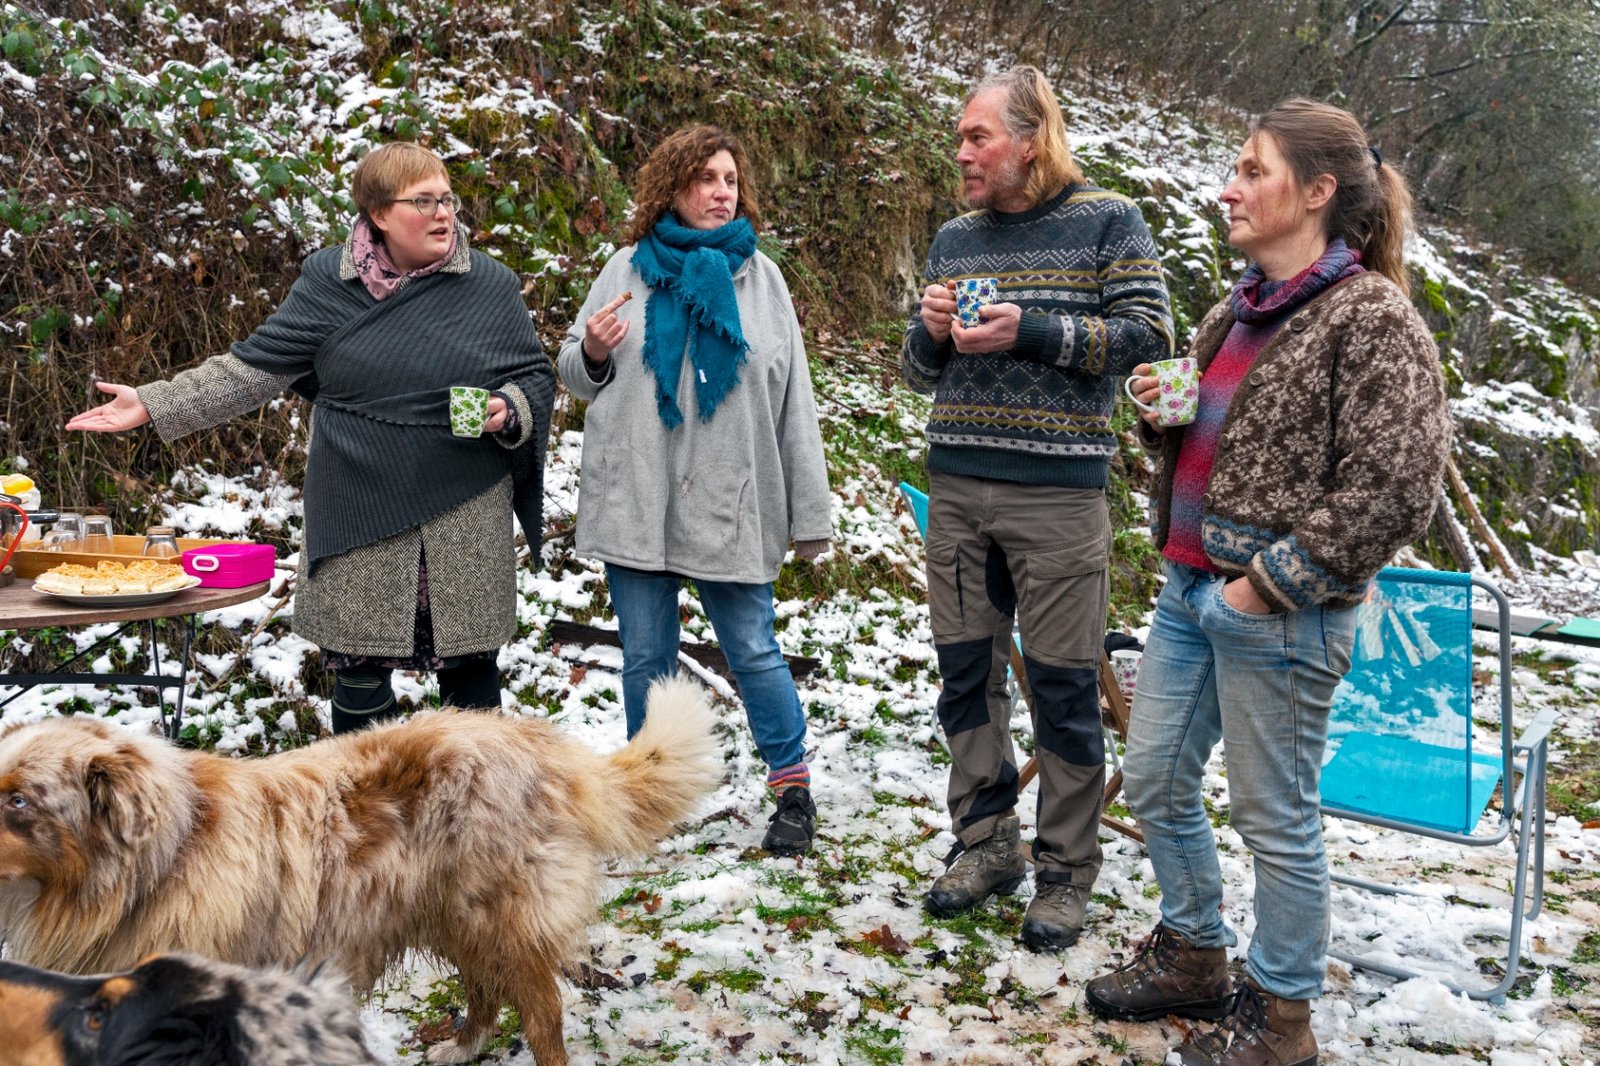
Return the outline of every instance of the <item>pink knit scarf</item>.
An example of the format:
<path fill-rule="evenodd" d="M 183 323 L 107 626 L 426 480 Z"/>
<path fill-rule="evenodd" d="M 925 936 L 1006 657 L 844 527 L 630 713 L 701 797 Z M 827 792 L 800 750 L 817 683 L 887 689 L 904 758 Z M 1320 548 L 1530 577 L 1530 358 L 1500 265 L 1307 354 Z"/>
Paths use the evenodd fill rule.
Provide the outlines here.
<path fill-rule="evenodd" d="M 382 239 L 364 216 L 356 222 L 352 236 L 352 252 L 357 275 L 374 300 L 383 300 L 403 286 L 409 279 L 427 276 L 440 270 L 453 256 L 460 237 L 459 227 L 453 228 L 450 246 L 441 258 L 417 270 L 406 272 L 395 266 Z"/>

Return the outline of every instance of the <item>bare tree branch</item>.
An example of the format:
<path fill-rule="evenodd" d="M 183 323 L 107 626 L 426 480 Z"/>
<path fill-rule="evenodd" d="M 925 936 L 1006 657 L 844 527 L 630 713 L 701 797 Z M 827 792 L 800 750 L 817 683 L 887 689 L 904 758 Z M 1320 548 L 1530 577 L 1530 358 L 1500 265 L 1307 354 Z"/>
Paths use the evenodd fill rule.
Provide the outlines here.
<path fill-rule="evenodd" d="M 1349 50 L 1345 53 L 1347 57 L 1369 46 L 1391 28 L 1405 11 L 1410 7 L 1410 0 L 1405 0 L 1376 28 L 1368 35 L 1356 41 Z"/>

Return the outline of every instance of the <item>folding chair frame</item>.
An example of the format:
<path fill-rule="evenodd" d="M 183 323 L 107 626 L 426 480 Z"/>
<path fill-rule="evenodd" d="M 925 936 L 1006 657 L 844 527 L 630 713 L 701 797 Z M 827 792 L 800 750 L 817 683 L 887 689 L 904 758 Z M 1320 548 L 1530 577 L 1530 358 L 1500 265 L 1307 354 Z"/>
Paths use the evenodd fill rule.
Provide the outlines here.
<path fill-rule="evenodd" d="M 1494 846 L 1511 838 L 1516 844 L 1517 861 L 1512 888 L 1511 918 L 1504 978 L 1490 988 L 1470 988 L 1451 981 L 1442 982 L 1452 990 L 1478 1000 L 1501 1001 L 1514 983 L 1519 969 L 1523 920 L 1537 918 L 1543 901 L 1545 791 L 1549 737 L 1556 715 L 1549 708 L 1539 713 L 1520 736 L 1514 736 L 1510 604 L 1501 590 L 1488 580 L 1473 575 L 1471 584 L 1491 596 L 1498 609 L 1499 690 L 1502 774 L 1500 783 L 1501 809 L 1492 831 L 1460 833 L 1412 824 L 1323 804 L 1322 814 L 1474 847 Z M 1353 966 L 1401 979 L 1437 975 L 1371 959 L 1363 955 L 1330 948 L 1329 954 Z M 1425 895 L 1417 890 L 1333 873 L 1332 881 L 1379 893 Z M 1388 570 L 1381 576 L 1404 581 L 1404 571 Z"/>

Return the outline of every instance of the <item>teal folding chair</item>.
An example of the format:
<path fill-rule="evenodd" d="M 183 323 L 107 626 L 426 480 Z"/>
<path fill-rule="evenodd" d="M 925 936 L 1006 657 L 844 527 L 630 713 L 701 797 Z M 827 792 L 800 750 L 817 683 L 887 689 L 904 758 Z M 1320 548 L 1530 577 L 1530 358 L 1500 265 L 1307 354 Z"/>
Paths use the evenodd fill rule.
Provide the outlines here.
<path fill-rule="evenodd" d="M 1108 807 L 1121 790 L 1123 780 L 1120 745 L 1125 743 L 1128 729 L 1129 711 L 1106 654 L 1102 651 L 1099 667 L 1099 685 L 1103 726 L 1110 766 L 1103 794 L 1103 807 Z M 1014 628 L 1010 651 L 1010 688 L 1013 707 L 1031 702 L 1019 635 Z M 927 494 L 906 482 L 900 482 L 898 489 L 912 514 L 919 533 L 926 538 L 929 500 Z M 1142 843 L 1142 832 L 1136 825 L 1102 813 L 1101 824 Z M 1031 756 L 1018 772 L 1018 791 L 1024 790 L 1037 774 L 1037 758 Z"/>
<path fill-rule="evenodd" d="M 1330 718 L 1328 752 L 1321 778 L 1322 814 L 1474 847 L 1508 844 L 1516 852 L 1504 977 L 1492 987 L 1467 987 L 1436 974 L 1409 969 L 1375 957 L 1386 950 L 1382 931 L 1362 954 L 1331 949 L 1330 954 L 1354 966 L 1400 978 L 1428 975 L 1475 999 L 1501 1000 L 1514 983 L 1522 954 L 1522 921 L 1536 917 L 1542 906 L 1546 765 L 1554 711 L 1544 710 L 1517 737 L 1512 714 L 1511 611 L 1505 596 L 1489 581 L 1462 573 L 1388 568 L 1379 573 L 1367 602 L 1360 606 L 1351 669 L 1337 691 Z M 1473 748 L 1472 601 L 1475 586 L 1496 603 L 1499 661 L 1499 741 L 1495 753 Z M 1417 889 L 1334 874 L 1334 881 L 1385 894 L 1415 893 Z M 1488 808 L 1497 792 L 1501 798 L 1497 811 Z"/>

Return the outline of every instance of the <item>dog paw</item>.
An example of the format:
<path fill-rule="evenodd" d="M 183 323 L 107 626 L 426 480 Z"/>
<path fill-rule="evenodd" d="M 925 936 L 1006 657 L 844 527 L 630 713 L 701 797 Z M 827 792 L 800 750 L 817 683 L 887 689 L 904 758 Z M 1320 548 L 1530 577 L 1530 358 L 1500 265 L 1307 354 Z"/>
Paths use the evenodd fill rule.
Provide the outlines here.
<path fill-rule="evenodd" d="M 460 1064 L 475 1061 L 488 1041 L 488 1033 L 483 1033 L 465 1045 L 458 1038 L 431 1046 L 426 1052 L 425 1061 L 432 1064 Z"/>

